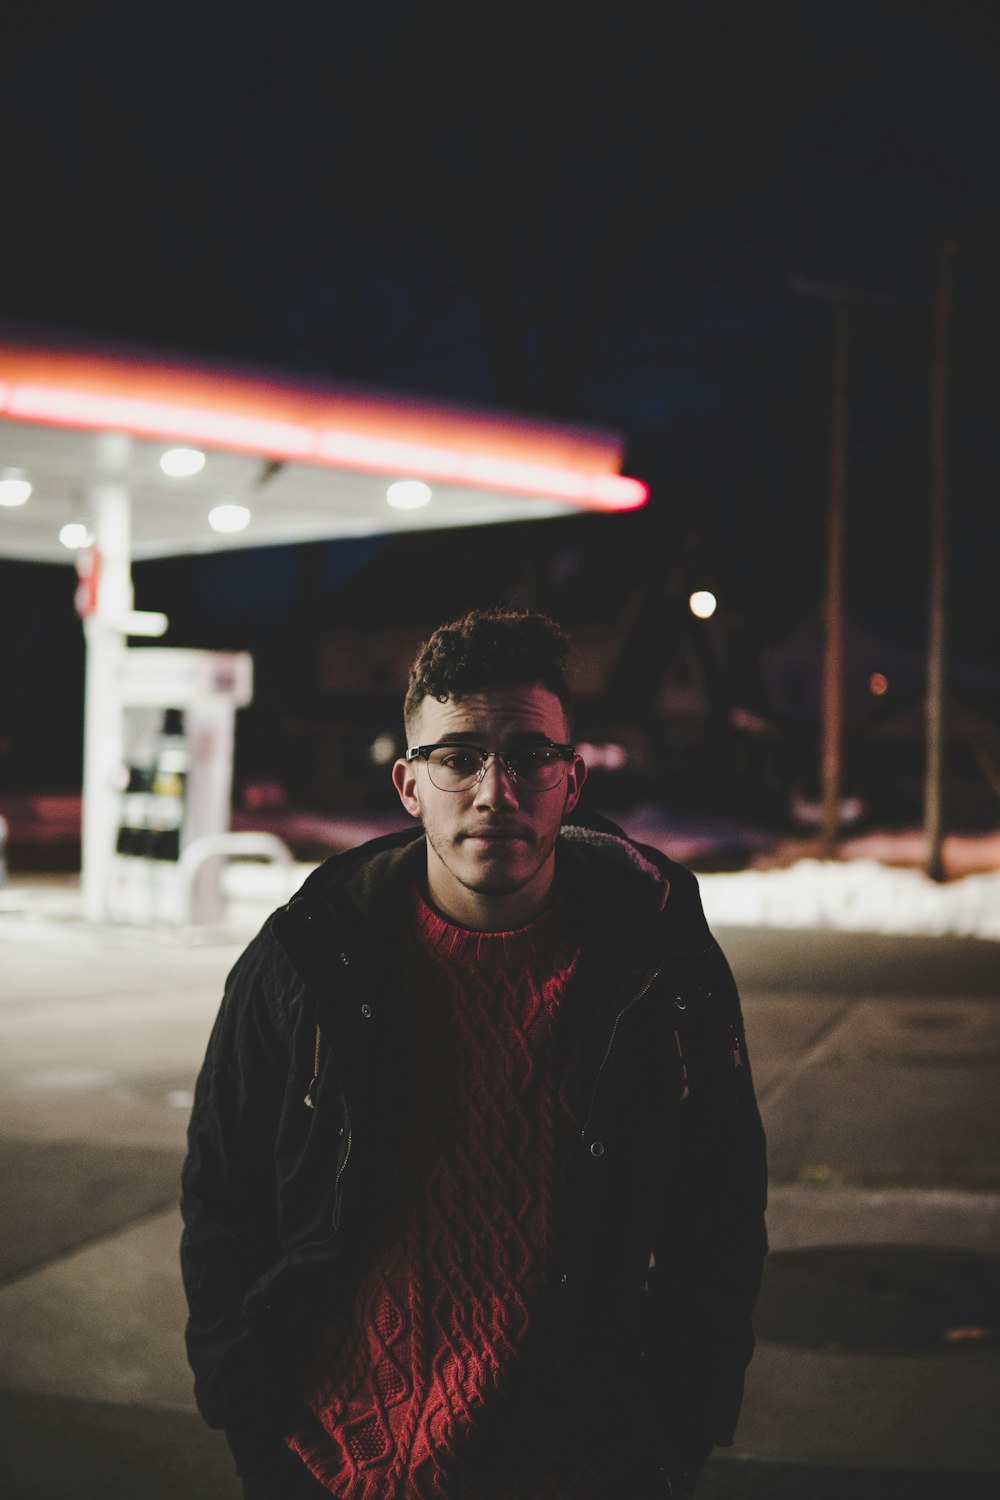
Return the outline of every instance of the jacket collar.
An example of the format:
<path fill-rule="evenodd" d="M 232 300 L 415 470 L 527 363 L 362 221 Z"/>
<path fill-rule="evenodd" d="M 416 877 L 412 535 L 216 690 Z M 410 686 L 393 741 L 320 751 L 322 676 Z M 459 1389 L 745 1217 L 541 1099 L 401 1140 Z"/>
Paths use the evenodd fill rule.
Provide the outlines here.
<path fill-rule="evenodd" d="M 579 812 L 563 825 L 557 847 L 557 895 L 577 918 L 584 939 L 599 933 L 620 967 L 625 954 L 629 968 L 648 969 L 668 953 L 703 948 L 711 942 L 693 876 L 657 850 L 634 842 L 614 823 L 593 811 L 581 817 Z M 272 931 L 303 979 L 325 980 L 345 941 L 376 954 L 385 951 L 385 926 L 399 919 L 409 887 L 425 872 L 426 847 L 422 828 L 416 825 L 329 858 L 311 874 L 290 903 L 272 918 Z"/>

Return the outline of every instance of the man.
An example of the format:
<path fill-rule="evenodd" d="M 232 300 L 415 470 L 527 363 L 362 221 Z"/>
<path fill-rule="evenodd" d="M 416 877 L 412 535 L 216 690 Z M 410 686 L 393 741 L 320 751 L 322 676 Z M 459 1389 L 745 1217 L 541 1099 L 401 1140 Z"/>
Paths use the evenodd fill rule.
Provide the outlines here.
<path fill-rule="evenodd" d="M 414 661 L 404 709 L 407 748 L 392 770 L 402 805 L 422 825 L 327 860 L 270 920 L 233 969 L 198 1083 L 183 1182 L 183 1268 L 190 1309 L 187 1340 L 203 1417 L 226 1431 L 249 1500 L 332 1495 L 354 1500 L 640 1500 L 689 1494 L 712 1446 L 733 1441 L 764 1252 L 765 1151 L 734 982 L 704 920 L 693 875 L 579 805 L 587 767 L 572 745 L 567 636 L 541 614 L 477 611 L 434 632 Z"/>

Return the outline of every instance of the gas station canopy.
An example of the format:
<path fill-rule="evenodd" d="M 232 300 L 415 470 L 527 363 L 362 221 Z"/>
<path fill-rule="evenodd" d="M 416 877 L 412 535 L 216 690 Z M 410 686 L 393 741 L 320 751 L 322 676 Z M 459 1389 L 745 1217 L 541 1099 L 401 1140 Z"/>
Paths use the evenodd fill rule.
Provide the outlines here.
<path fill-rule="evenodd" d="M 644 506 L 647 486 L 620 473 L 624 444 L 619 434 L 410 397 L 394 396 L 243 368 L 180 361 L 145 351 L 0 341 L 0 557 L 74 563 L 73 543 L 59 538 L 87 536 L 91 487 L 108 476 L 108 435 L 120 435 L 113 477 L 128 490 L 132 560 L 439 527 L 528 520 L 592 511 L 624 511 Z M 161 465 L 165 451 L 182 445 L 204 456 L 200 470 L 172 478 Z M 242 529 L 216 530 L 219 520 Z M 20 492 L 3 480 L 22 480 Z"/>
<path fill-rule="evenodd" d="M 85 348 L 0 336 L 0 558 L 74 563 L 80 579 L 75 598 L 86 640 L 82 846 L 82 907 L 89 920 L 114 915 L 117 886 L 148 896 L 164 884 L 183 887 L 188 867 L 202 877 L 226 845 L 232 764 L 232 716 L 249 699 L 251 663 L 233 655 L 128 646 L 130 637 L 163 635 L 166 616 L 134 610 L 131 565 L 141 559 L 434 528 L 636 509 L 647 502 L 646 485 L 620 473 L 624 443 L 613 433 L 417 399 L 373 393 L 265 372 L 185 362 L 148 352 Z M 134 817 L 125 806 L 133 794 L 171 817 L 169 856 L 149 857 L 150 808 L 141 819 L 142 856 L 133 849 Z M 149 740 L 149 709 L 166 716 L 155 757 Z M 192 722 L 182 735 L 167 730 L 181 710 Z"/>

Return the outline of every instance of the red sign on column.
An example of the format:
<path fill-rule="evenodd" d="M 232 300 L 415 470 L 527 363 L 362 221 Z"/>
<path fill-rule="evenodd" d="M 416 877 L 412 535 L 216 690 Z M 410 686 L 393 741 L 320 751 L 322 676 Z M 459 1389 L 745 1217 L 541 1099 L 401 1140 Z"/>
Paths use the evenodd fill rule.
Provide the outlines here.
<path fill-rule="evenodd" d="M 78 554 L 76 565 L 78 577 L 78 583 L 75 594 L 75 604 L 77 612 L 81 619 L 85 619 L 96 611 L 98 599 L 100 568 L 100 555 L 95 545 L 81 550 Z"/>

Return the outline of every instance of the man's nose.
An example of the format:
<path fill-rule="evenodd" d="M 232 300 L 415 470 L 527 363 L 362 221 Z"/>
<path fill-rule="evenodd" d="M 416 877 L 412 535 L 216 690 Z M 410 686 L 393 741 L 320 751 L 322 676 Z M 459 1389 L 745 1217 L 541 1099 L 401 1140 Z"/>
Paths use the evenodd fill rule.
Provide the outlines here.
<path fill-rule="evenodd" d="M 515 785 L 502 761 L 495 754 L 487 762 L 485 770 L 476 788 L 475 805 L 487 807 L 516 804 L 518 799 Z"/>

